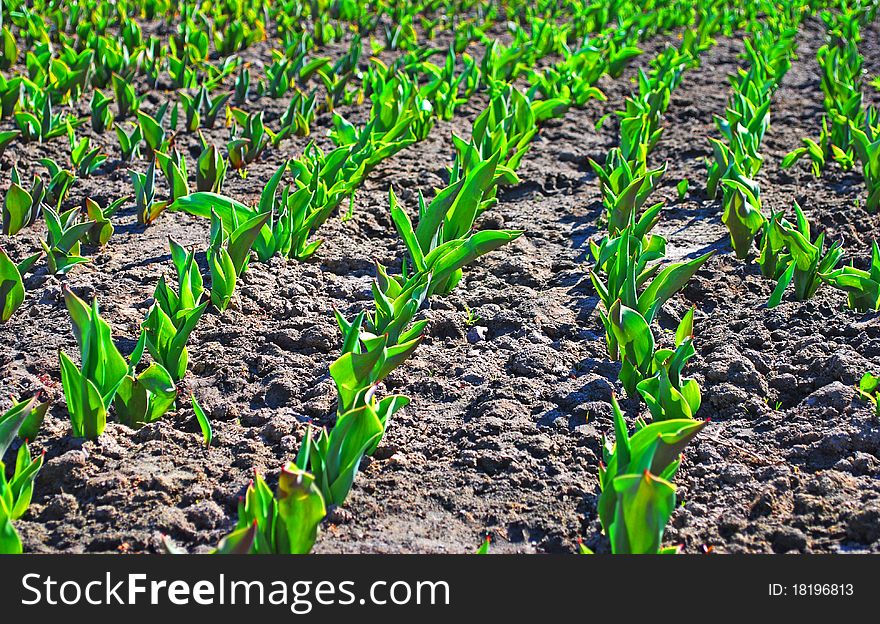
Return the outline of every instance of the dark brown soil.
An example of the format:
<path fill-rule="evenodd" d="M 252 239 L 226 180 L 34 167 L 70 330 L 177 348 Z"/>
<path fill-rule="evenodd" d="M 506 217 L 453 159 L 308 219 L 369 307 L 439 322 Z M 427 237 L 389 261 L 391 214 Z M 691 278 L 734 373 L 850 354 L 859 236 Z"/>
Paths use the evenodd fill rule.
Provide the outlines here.
<path fill-rule="evenodd" d="M 470 269 L 455 294 L 430 302 L 428 338 L 408 363 L 392 375 L 386 386 L 413 398 L 410 406 L 396 415 L 374 459 L 365 462 L 347 504 L 327 518 L 317 552 L 472 552 L 487 531 L 495 536 L 496 552 L 573 552 L 577 537 L 604 552 L 595 511 L 601 434 L 611 432 L 610 403 L 618 364 L 607 360 L 595 293 L 589 282 L 588 240 L 601 234 L 599 193 L 586 158 L 601 159 L 617 138 L 614 118 L 595 130 L 598 119 L 621 106 L 636 68 L 652 56 L 645 53 L 621 80 L 601 82 L 609 98 L 543 127 L 522 164 L 519 185 L 502 191 L 499 206 L 485 215 L 480 227 L 522 228 L 527 234 Z M 350 313 L 369 303 L 374 260 L 395 265 L 402 253 L 386 207 L 391 185 L 408 208 L 415 209 L 417 193 L 443 185 L 452 153 L 451 132 L 464 135 L 486 101 L 477 95 L 452 123 L 438 123 L 429 138 L 381 164 L 358 193 L 352 220 L 331 219 L 319 233 L 326 241 L 313 262 L 254 262 L 242 280 L 237 308 L 203 317 L 190 342 L 190 369 L 181 394 L 195 393 L 214 422 L 215 444 L 205 450 L 190 408 L 136 432 L 112 423 L 98 442 L 72 441 L 59 381 L 57 350 L 77 352 L 60 292 L 64 282 L 83 297 L 97 296 L 124 353 L 132 348 L 159 275 L 171 275 L 167 237 L 204 249 L 209 224 L 182 214 L 164 214 L 148 229 L 139 228 L 130 209 L 122 211 L 115 235 L 104 249 L 86 251 L 94 261 L 59 279 L 40 270 L 27 280 L 26 304 L 0 331 L 0 395 L 45 390 L 57 399 L 34 446 L 48 453 L 31 509 L 17 525 L 28 552 L 157 551 L 163 532 L 192 550 L 210 547 L 235 524 L 235 504 L 256 469 L 272 478 L 298 448 L 308 420 L 324 423 L 334 412 L 334 391 L 326 367 L 338 355 L 339 337 L 331 314 L 334 306 Z M 880 371 L 879 315 L 848 312 L 844 296 L 825 287 L 808 303 L 788 298 L 774 311 L 764 306 L 773 287 L 753 265 L 732 256 L 717 201 L 704 199 L 706 137 L 715 132 L 710 115 L 723 112 L 742 41 L 722 38 L 673 95 L 663 138 L 651 161 L 669 165 L 659 197 L 668 201 L 661 226 L 674 259 L 717 249 L 717 253 L 659 317 L 661 327 L 671 329 L 689 306 L 697 305 L 697 356 L 688 369 L 704 390 L 700 416 L 713 421 L 689 448 L 678 479 L 681 503 L 666 537 L 691 552 L 880 551 L 880 427 L 853 387 L 864 370 Z M 865 192 L 859 174 L 831 169 L 817 181 L 802 164 L 784 173 L 778 163 L 805 136 L 817 136 L 822 111 L 815 52 L 822 40 L 822 26 L 812 21 L 801 29 L 799 55 L 775 97 L 760 181 L 766 209 L 781 209 L 798 200 L 815 226 L 844 241 L 849 259 L 864 263 L 880 220 L 855 204 Z M 283 159 L 299 154 L 308 139 L 294 139 L 252 167 L 246 180 L 232 174 L 225 191 L 243 201 L 252 200 Z M 88 196 L 109 199 L 131 192 L 126 167 L 114 161 L 104 174 L 75 183 L 71 206 Z M 67 162 L 64 143 L 8 150 L 3 168 L 48 154 Z M 42 223 L 1 242 L 15 259 L 37 250 Z M 877 26 L 865 32 L 866 69 L 878 71 Z M 264 98 L 250 107 L 265 109 L 271 125 L 287 103 Z M 312 138 L 326 146 L 327 115 L 317 122 Z M 689 178 L 692 192 L 679 202 L 674 185 Z M 119 157 L 114 137 L 104 135 L 111 161 Z M 623 402 L 630 418 L 637 416 L 635 401 Z M 225 128 L 206 134 L 225 144 Z M 180 137 L 186 148 L 197 146 L 195 137 Z M 267 47 L 247 52 L 267 58 Z M 468 307 L 477 321 L 466 324 Z"/>

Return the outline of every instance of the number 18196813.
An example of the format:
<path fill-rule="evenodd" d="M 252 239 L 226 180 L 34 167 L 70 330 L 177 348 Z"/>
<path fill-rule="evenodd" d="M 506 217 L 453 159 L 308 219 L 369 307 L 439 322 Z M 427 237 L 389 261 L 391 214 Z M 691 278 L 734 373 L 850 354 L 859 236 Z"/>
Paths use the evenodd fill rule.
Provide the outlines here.
<path fill-rule="evenodd" d="M 850 583 L 801 583 L 785 585 L 783 584 L 772 583 L 768 585 L 768 593 L 770 596 L 825 597 L 845 597 L 854 595 L 854 585 Z"/>

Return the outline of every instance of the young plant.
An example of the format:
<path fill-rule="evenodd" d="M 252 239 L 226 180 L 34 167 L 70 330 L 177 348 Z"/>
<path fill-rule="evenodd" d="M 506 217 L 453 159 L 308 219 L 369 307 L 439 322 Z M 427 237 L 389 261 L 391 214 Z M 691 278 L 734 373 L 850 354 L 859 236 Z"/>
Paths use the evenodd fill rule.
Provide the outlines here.
<path fill-rule="evenodd" d="M 13 114 L 21 99 L 24 81 L 27 80 L 22 76 L 16 76 L 8 79 L 0 75 L 0 119 L 4 119 L 8 118 Z"/>
<path fill-rule="evenodd" d="M 156 201 L 155 177 L 156 160 L 152 158 L 145 173 L 142 174 L 131 170 L 130 175 L 134 189 L 134 194 L 136 205 L 137 222 L 142 225 L 148 225 L 158 217 L 168 205 L 168 201 Z"/>
<path fill-rule="evenodd" d="M 707 423 L 690 419 L 671 419 L 647 424 L 637 422 L 637 430 L 631 437 L 616 399 L 612 397 L 614 421 L 615 443 L 603 438 L 603 465 L 599 470 L 600 495 L 598 502 L 599 518 L 605 533 L 608 537 L 614 554 L 670 554 L 677 550 L 662 547 L 663 534 L 669 519 L 676 506 L 675 487 L 671 482 L 680 466 L 680 452 Z"/>
<path fill-rule="evenodd" d="M 44 187 L 42 181 L 35 176 L 32 192 L 27 191 L 16 181 L 18 177 L 17 172 L 13 169 L 13 181 L 5 195 L 2 212 L 3 222 L 2 233 L 11 236 L 16 234 L 24 228 L 34 223 L 39 215 L 40 204 L 44 193 Z"/>
<path fill-rule="evenodd" d="M 870 402 L 874 405 L 875 417 L 880 418 L 880 377 L 874 375 L 870 372 L 866 372 L 861 378 L 857 387 L 859 394 L 866 400 Z"/>
<path fill-rule="evenodd" d="M 486 536 L 478 548 L 473 554 L 480 555 L 488 555 L 490 551 L 491 541 L 491 535 L 486 535 Z"/>
<path fill-rule="evenodd" d="M 802 140 L 803 145 L 789 153 L 784 157 L 780 165 L 782 169 L 787 169 L 794 165 L 801 157 L 807 156 L 811 163 L 811 169 L 813 174 L 816 178 L 820 177 L 822 171 L 826 165 L 826 159 L 825 152 L 820 144 L 817 143 L 812 139 L 804 137 Z M 826 122 L 823 118 L 823 137 L 826 130 Z"/>
<path fill-rule="evenodd" d="M 33 404 L 29 414 L 20 426 L 18 435 L 21 440 L 27 441 L 36 439 L 39 433 L 46 415 L 53 401 L 52 399 L 40 400 L 40 394 L 38 393 L 31 398 L 37 400 Z M 29 403 L 31 399 L 26 399 L 15 403 Z"/>
<path fill-rule="evenodd" d="M 377 404 L 374 400 L 375 387 L 392 371 L 409 358 L 420 343 L 424 322 L 403 330 L 393 337 L 387 334 L 376 335 L 364 328 L 364 312 L 360 313 L 350 324 L 337 311 L 337 321 L 344 336 L 343 354 L 330 365 L 330 374 L 336 386 L 338 401 L 337 414 L 345 413 L 369 403 L 378 415 L 383 428 L 388 416 L 408 403 L 408 398 L 394 395 L 385 398 Z M 408 311 L 404 311 L 400 318 L 406 318 Z"/>
<path fill-rule="evenodd" d="M 135 374 L 135 369 L 139 363 L 145 346 L 146 332 L 143 332 L 130 359 L 128 372 L 119 386 L 113 401 L 115 414 L 121 423 L 133 429 L 138 429 L 144 425 L 159 420 L 174 404 L 178 392 L 170 374 L 161 364 L 154 362 L 139 374 Z"/>
<path fill-rule="evenodd" d="M 279 119 L 280 129 L 271 138 L 273 146 L 277 147 L 281 141 L 293 135 L 306 136 L 310 135 L 310 127 L 316 112 L 316 91 L 313 90 L 309 96 L 297 89 L 286 110 Z"/>
<path fill-rule="evenodd" d="M 274 99 L 282 98 L 290 88 L 294 80 L 291 60 L 282 53 L 277 50 L 272 50 L 273 62 L 266 67 L 266 79 L 259 86 L 260 92 Z"/>
<path fill-rule="evenodd" d="M 70 148 L 70 156 L 71 162 L 78 176 L 83 177 L 89 176 L 100 168 L 107 159 L 107 155 L 100 152 L 100 147 L 91 147 L 90 138 L 87 137 L 77 140 L 72 126 L 68 123 L 67 128 L 67 132 Z"/>
<path fill-rule="evenodd" d="M 689 188 L 689 183 L 688 179 L 682 179 L 676 186 L 679 201 L 683 201 L 687 195 Z"/>
<path fill-rule="evenodd" d="M 596 174 L 607 215 L 609 233 L 613 235 L 629 223 L 631 215 L 637 217 L 647 198 L 656 187 L 659 180 L 666 171 L 666 166 L 648 171 L 645 163 L 647 152 L 643 149 L 632 163 L 627 160 L 619 148 L 613 148 L 606 156 L 604 166 L 591 159 L 589 163 Z"/>
<path fill-rule="evenodd" d="M 816 56 L 820 70 L 820 85 L 823 92 L 823 103 L 825 114 L 822 119 L 822 130 L 818 144 L 805 138 L 805 146 L 794 151 L 787 156 L 785 164 L 790 165 L 804 154 L 810 156 L 814 171 L 817 175 L 828 161 L 835 161 L 848 171 L 853 165 L 853 141 L 852 128 L 861 126 L 864 115 L 862 104 L 862 75 L 863 59 L 858 49 L 859 33 L 858 18 L 854 12 L 844 11 L 839 15 L 826 11 L 821 14 L 826 23 L 830 41 L 818 49 Z M 813 154 L 812 146 L 818 146 L 821 154 Z"/>
<path fill-rule="evenodd" d="M 225 540 L 252 530 L 253 538 L 245 541 L 251 544 L 243 552 L 255 554 L 308 554 L 317 538 L 319 525 L 326 515 L 326 507 L 315 477 L 290 462 L 282 468 L 277 488 L 274 494 L 258 473 L 239 502 L 236 530 Z"/>
<path fill-rule="evenodd" d="M 364 88 L 353 83 L 360 75 L 356 65 L 343 70 L 337 70 L 336 66 L 333 71 L 320 70 L 318 74 L 328 95 L 324 105 L 328 110 L 332 110 L 341 105 L 350 105 L 362 102 L 364 94 Z"/>
<path fill-rule="evenodd" d="M 611 173 L 622 173 L 622 177 L 618 179 L 607 178 L 608 183 L 602 182 L 603 194 L 603 202 L 606 208 L 609 235 L 614 236 L 620 232 L 631 223 L 637 221 L 647 198 L 656 187 L 659 180 L 665 172 L 666 164 L 662 168 L 646 171 L 632 176 L 632 180 L 616 194 L 613 188 L 628 176 L 619 170 Z M 662 202 L 653 205 L 644 211 L 644 214 L 653 214 L 662 208 Z"/>
<path fill-rule="evenodd" d="M 45 411 L 48 407 L 49 402 L 39 403 L 39 396 L 35 395 L 29 399 L 17 402 L 8 410 L 0 415 L 0 461 L 2 459 L 17 437 L 23 440 L 32 439 L 24 432 L 27 428 L 29 433 L 35 433 L 42 421 Z"/>
<path fill-rule="evenodd" d="M 763 163 L 760 147 L 770 122 L 770 111 L 771 99 L 781 80 L 790 67 L 795 47 L 796 27 L 777 27 L 771 24 L 744 41 L 747 69 L 739 69 L 736 75 L 730 76 L 734 91 L 729 100 L 725 117 L 715 116 L 716 125 L 725 142 L 712 138 L 714 161 L 708 161 L 707 195 L 714 198 L 721 187 L 722 179 L 731 177 L 731 170 L 735 170 L 740 177 L 755 178 Z"/>
<path fill-rule="evenodd" d="M 185 123 L 184 127 L 187 132 L 196 132 L 201 126 L 201 115 L 200 104 L 198 100 L 198 96 L 191 96 L 183 92 L 179 92 L 180 103 L 183 108 L 185 116 Z"/>
<path fill-rule="evenodd" d="M 329 217 L 345 198 L 349 198 L 349 216 L 352 209 L 352 198 L 355 190 L 366 176 L 367 164 L 356 160 L 350 146 L 336 148 L 325 155 L 315 144 L 309 144 L 300 158 L 290 161 L 289 167 L 295 186 L 304 193 L 289 192 L 287 210 L 289 217 L 290 243 L 287 255 L 302 261 L 312 256 L 323 243 L 321 239 L 309 241 L 312 236 Z"/>
<path fill-rule="evenodd" d="M 250 252 L 257 238 L 271 215 L 267 213 L 257 215 L 238 225 L 237 218 L 234 218 L 234 228 L 229 235 L 224 230 L 223 223 L 218 215 L 212 211 L 211 222 L 210 244 L 207 253 L 207 258 L 211 276 L 211 302 L 221 312 L 227 308 L 232 298 L 237 280 L 247 267 Z"/>
<path fill-rule="evenodd" d="M 619 78 L 629 64 L 631 60 L 644 53 L 642 50 L 635 46 L 626 44 L 625 40 L 621 41 L 615 38 L 611 38 L 608 43 L 607 51 L 605 49 L 607 66 L 605 70 L 608 75 L 615 79 Z"/>
<path fill-rule="evenodd" d="M 497 39 L 492 39 L 487 45 L 480 66 L 480 73 L 485 84 L 489 84 L 501 82 L 510 82 L 526 70 L 530 64 L 529 56 L 531 52 L 530 46 L 505 45 Z"/>
<path fill-rule="evenodd" d="M 419 273 L 407 278 L 401 275 L 390 275 L 383 265 L 376 263 L 377 279 L 373 282 L 372 289 L 375 311 L 371 313 L 367 312 L 362 324 L 357 322 L 353 325 L 360 326 L 366 331 L 359 334 L 361 338 L 374 338 L 384 335 L 388 335 L 388 344 L 393 346 L 405 344 L 421 336 L 428 321 L 411 322 L 426 299 L 432 278 L 430 274 Z M 346 324 L 339 323 L 346 336 L 345 345 L 351 345 L 350 330 Z"/>
<path fill-rule="evenodd" d="M 89 306 L 65 286 L 63 290 L 66 305 L 71 317 L 74 335 L 80 348 L 81 368 L 77 367 L 63 351 L 59 351 L 62 384 L 72 427 L 72 435 L 79 438 L 98 439 L 106 426 L 107 412 L 119 388 L 129 371 L 128 364 L 113 342 L 109 324 L 99 314 L 97 299 Z"/>
<path fill-rule="evenodd" d="M 137 111 L 138 124 L 140 128 L 142 137 L 148 148 L 147 152 L 149 157 L 156 152 L 165 152 L 168 148 L 168 140 L 166 132 L 162 125 L 162 118 L 165 109 L 160 109 L 160 111 L 155 117 L 141 111 Z"/>
<path fill-rule="evenodd" d="M 338 145 L 353 144 L 359 163 L 363 161 L 368 172 L 377 164 L 411 144 L 425 139 L 435 123 L 432 106 L 421 94 L 415 81 L 404 75 L 391 75 L 383 76 L 376 72 L 372 80 L 368 77 L 372 90 L 372 102 L 369 121 L 359 129 L 343 119 L 338 113 L 334 113 L 334 128 L 331 132 L 331 139 Z"/>
<path fill-rule="evenodd" d="M 389 374 L 410 357 L 420 342 L 427 321 L 411 322 L 424 299 L 430 283 L 430 275 L 418 274 L 406 280 L 401 276 L 389 276 L 383 266 L 377 264 L 378 277 L 373 286 L 375 313 L 361 312 L 350 322 L 336 310 L 336 319 L 343 336 L 342 354 L 329 368 L 337 390 L 337 416 L 350 414 L 367 407 L 366 413 L 358 413 L 358 418 L 367 423 L 372 423 L 374 414 L 382 430 L 363 453 L 370 454 L 374 452 L 386 428 L 389 417 L 409 403 L 409 398 L 398 395 L 391 395 L 379 400 L 375 397 L 377 385 Z M 320 468 L 312 465 L 313 472 Z"/>
<path fill-rule="evenodd" d="M 605 327 L 608 352 L 612 359 L 621 358 L 619 331 L 625 336 L 628 344 L 644 334 L 644 343 L 650 342 L 651 346 L 642 348 L 642 341 L 635 341 L 633 348 L 638 348 L 638 356 L 633 351 L 624 360 L 646 375 L 653 355 L 653 339 L 650 335 L 649 325 L 662 305 L 685 285 L 701 266 L 712 256 L 713 251 L 686 262 L 669 263 L 661 268 L 660 260 L 665 256 L 666 240 L 660 236 L 647 234 L 656 222 L 659 210 L 656 206 L 643 214 L 638 223 L 627 226 L 615 237 L 606 237 L 600 245 L 590 245 L 596 263 L 590 278 L 606 311 L 599 314 Z M 641 377 L 634 377 L 626 384 L 628 395 L 632 396 Z M 620 374 L 623 380 L 627 377 L 628 368 L 626 363 Z M 618 318 L 613 320 L 612 309 L 619 305 Z M 630 317 L 630 327 L 623 327 L 624 320 Z M 604 272 L 605 280 L 599 275 Z"/>
<path fill-rule="evenodd" d="M 188 315 L 199 306 L 204 293 L 203 280 L 198 266 L 195 261 L 195 254 L 194 250 L 187 251 L 180 245 L 169 237 L 169 243 L 172 259 L 177 275 L 177 290 L 176 294 L 167 284 L 162 275 L 153 295 L 156 303 L 159 307 L 171 320 L 176 328 L 186 323 Z"/>
<path fill-rule="evenodd" d="M 866 210 L 873 212 L 880 210 L 880 126 L 877 122 L 877 110 L 871 109 L 865 120 L 863 128 L 852 125 L 853 146 L 855 153 L 864 168 L 862 172 L 868 195 L 865 205 Z"/>
<path fill-rule="evenodd" d="M 97 133 L 101 134 L 113 124 L 113 115 L 110 110 L 109 106 L 113 99 L 103 94 L 99 89 L 95 89 L 90 102 L 90 116 L 92 129 Z"/>
<path fill-rule="evenodd" d="M 456 74 L 456 58 L 455 51 L 450 47 L 447 53 L 443 68 L 426 61 L 420 65 L 427 76 L 427 84 L 421 88 L 421 96 L 430 102 L 437 117 L 447 121 L 451 121 L 457 108 L 467 102 L 467 87 L 465 87 L 465 97 L 461 97 L 461 87 L 469 82 L 476 73 L 477 69 L 476 61 L 468 54 L 462 54 L 464 68 L 461 73 Z"/>
<path fill-rule="evenodd" d="M 229 158 L 232 168 L 241 171 L 248 165 L 256 161 L 271 142 L 272 133 L 264 124 L 262 111 L 255 113 L 249 113 L 234 107 L 231 111 L 233 120 L 242 130 L 241 134 L 228 143 Z"/>
<path fill-rule="evenodd" d="M 42 198 L 45 204 L 54 207 L 60 213 L 62 203 L 68 194 L 72 185 L 76 178 L 75 174 L 69 170 L 63 169 L 60 165 L 50 158 L 43 158 L 38 161 L 47 169 L 48 175 L 48 181 L 45 186 L 45 193 Z"/>
<path fill-rule="evenodd" d="M 297 467 L 301 470 L 309 469 L 314 476 L 315 483 L 320 490 L 324 501 L 330 505 L 342 505 L 346 499 L 363 457 L 372 449 L 376 447 L 384 432 L 383 415 L 387 420 L 388 414 L 381 415 L 376 412 L 376 404 L 372 401 L 367 401 L 364 405 L 337 416 L 336 425 L 328 432 L 326 428 L 322 429 L 317 439 L 313 440 L 311 430 L 307 433 L 295 461 Z M 391 402 L 389 408 L 399 407 L 396 402 Z"/>
<path fill-rule="evenodd" d="M 867 271 L 858 269 L 853 266 L 844 266 L 820 277 L 833 287 L 847 292 L 849 307 L 862 312 L 870 310 L 875 311 L 880 310 L 880 249 L 875 241 L 872 246 L 872 253 L 871 262 Z"/>
<path fill-rule="evenodd" d="M 649 408 L 654 422 L 666 420 L 694 418 L 701 404 L 701 391 L 695 379 L 683 377 L 682 372 L 688 360 L 696 354 L 693 345 L 693 323 L 694 307 L 685 314 L 677 329 L 675 336 L 675 349 L 657 349 L 653 356 L 651 371 L 654 375 L 639 382 L 636 387 Z"/>
<path fill-rule="evenodd" d="M 34 254 L 17 264 L 12 261 L 2 247 L 0 247 L 0 323 L 7 322 L 24 301 L 25 292 L 23 277 L 40 257 L 41 253 Z"/>
<path fill-rule="evenodd" d="M 168 154 L 161 151 L 155 151 L 155 157 L 165 177 L 171 192 L 171 201 L 190 194 L 187 168 L 185 155 L 173 148 Z"/>
<path fill-rule="evenodd" d="M 489 160 L 494 154 L 499 154 L 498 166 L 515 171 L 529 147 L 538 129 L 532 103 L 517 89 L 510 84 L 493 93 L 489 106 L 474 121 L 470 140 L 478 147 L 482 160 Z M 465 142 L 458 138 L 456 148 L 460 155 Z"/>
<path fill-rule="evenodd" d="M 217 213 L 227 234 L 231 233 L 238 224 L 261 214 L 268 214 L 268 220 L 253 247 L 261 260 L 265 261 L 277 254 L 302 260 L 312 257 L 321 244 L 322 240 L 308 241 L 311 236 L 325 221 L 345 197 L 350 195 L 363 178 L 363 165 L 352 171 L 349 158 L 351 149 L 344 147 L 338 148 L 326 155 L 313 144 L 309 144 L 301 158 L 281 165 L 262 191 L 256 210 L 228 197 L 206 192 L 195 193 L 179 199 L 171 206 L 171 210 L 180 210 L 205 218 L 210 218 L 212 211 Z M 289 168 L 297 188 L 287 187 L 279 195 L 278 191 L 282 178 Z"/>
<path fill-rule="evenodd" d="M 130 196 L 125 196 L 113 201 L 105 208 L 101 208 L 97 202 L 89 198 L 85 198 L 85 205 L 88 218 L 94 223 L 86 235 L 86 239 L 90 245 L 97 247 L 106 244 L 112 236 L 115 230 L 110 219 L 126 202 L 130 200 Z"/>
<path fill-rule="evenodd" d="M 0 19 L 0 47 L 0 70 L 6 71 L 12 67 L 18 59 L 19 55 L 19 48 L 15 37 L 9 27 L 2 23 L 2 19 Z"/>
<path fill-rule="evenodd" d="M 213 438 L 213 430 L 209 418 L 196 399 L 194 394 L 191 397 L 191 402 L 194 414 L 202 432 L 206 448 L 211 446 Z"/>
<path fill-rule="evenodd" d="M 638 384 L 650 375 L 655 349 L 655 340 L 648 320 L 638 310 L 624 306 L 618 298 L 608 310 L 607 315 L 603 314 L 602 319 L 606 328 L 606 334 L 611 336 L 622 366 L 618 375 L 629 397 L 636 396 Z"/>
<path fill-rule="evenodd" d="M 32 498 L 34 481 L 44 462 L 44 454 L 40 454 L 36 459 L 32 458 L 26 442 L 19 447 L 16 457 L 12 479 L 8 480 L 6 476 L 6 465 L 0 460 L 0 554 L 20 554 L 23 549 L 21 541 L 12 523 L 22 517 L 27 510 Z"/>
<path fill-rule="evenodd" d="M 199 92 L 199 102 L 203 127 L 211 129 L 215 126 L 218 117 L 230 99 L 232 95 L 231 93 L 225 93 L 213 98 L 210 91 L 207 87 L 203 86 Z"/>
<path fill-rule="evenodd" d="M 130 162 L 140 155 L 140 149 L 142 138 L 142 132 L 140 126 L 136 124 L 132 124 L 133 127 L 131 133 L 127 133 L 119 124 L 115 124 L 114 128 L 119 142 L 123 162 Z"/>
<path fill-rule="evenodd" d="M 287 169 L 289 163 L 285 163 L 278 169 L 262 192 L 257 208 L 259 213 L 266 213 L 271 215 L 266 227 L 262 231 L 255 244 L 254 248 L 260 260 L 264 262 L 276 255 L 304 260 L 313 255 L 323 241 L 308 241 L 313 229 L 320 225 L 319 220 L 326 218 L 329 209 L 316 206 L 315 195 L 307 186 L 296 190 L 291 186 L 285 186 L 278 198 L 277 189 L 283 175 Z"/>
<path fill-rule="evenodd" d="M 137 112 L 140 106 L 140 99 L 137 95 L 133 85 L 130 81 L 126 80 L 117 74 L 113 74 L 112 79 L 112 83 L 118 114 L 118 118 L 123 120 Z"/>
<path fill-rule="evenodd" d="M 179 311 L 173 320 L 162 308 L 158 300 L 152 307 L 143 325 L 143 332 L 145 336 L 146 346 L 155 361 L 162 365 L 174 382 L 179 381 L 185 376 L 188 363 L 188 353 L 186 345 L 190 335 L 207 307 L 208 301 L 193 308 Z"/>
<path fill-rule="evenodd" d="M 53 114 L 52 98 L 48 93 L 41 97 L 43 103 L 35 103 L 35 107 L 32 111 L 24 110 L 14 113 L 15 120 L 19 128 L 21 139 L 25 142 L 37 141 L 42 142 L 64 135 L 67 130 L 67 123 L 75 127 L 81 125 L 85 120 L 78 120 L 69 115 Z"/>
<path fill-rule="evenodd" d="M 543 96 L 540 101 L 543 108 L 550 107 L 550 116 L 555 117 L 565 113 L 570 106 L 582 108 L 592 99 L 607 100 L 606 96 L 595 84 L 602 75 L 607 66 L 600 50 L 587 43 L 582 49 L 570 54 L 562 61 L 541 71 L 535 70 L 528 73 L 531 86 L 528 92 L 528 98 L 537 104 L 537 95 Z M 537 117 L 540 122 L 548 117 L 544 114 L 538 114 Z"/>
<path fill-rule="evenodd" d="M 233 103 L 237 106 L 241 106 L 247 102 L 250 88 L 250 74 L 249 69 L 245 67 L 236 79 L 234 86 L 233 99 Z"/>
<path fill-rule="evenodd" d="M 90 261 L 79 255 L 82 242 L 96 223 L 92 221 L 80 221 L 80 211 L 77 207 L 60 215 L 51 208 L 44 207 L 43 213 L 47 228 L 47 239 L 41 239 L 40 243 L 46 255 L 50 274 L 57 275 L 62 275 L 66 273 L 75 265 Z"/>
<path fill-rule="evenodd" d="M 198 81 L 198 73 L 192 65 L 192 61 L 190 57 L 190 49 L 188 45 L 186 50 L 180 51 L 172 46 L 171 52 L 167 57 L 167 70 L 173 85 L 178 89 L 187 89 L 196 88 Z M 170 41 L 174 42 L 174 38 Z"/>
<path fill-rule="evenodd" d="M 409 253 L 409 261 L 404 266 L 404 276 L 408 276 L 409 272 L 433 274 L 427 295 L 450 293 L 462 278 L 462 268 L 484 254 L 518 238 L 523 232 L 512 230 L 482 230 L 471 234 L 478 210 L 485 194 L 493 187 L 499 154 L 495 154 L 490 160 L 482 162 L 457 181 L 439 191 L 429 205 L 420 194 L 419 200 L 419 224 L 414 228 L 408 215 L 399 205 L 392 188 L 389 192 L 389 201 L 392 220 Z"/>
<path fill-rule="evenodd" d="M 202 136 L 202 150 L 196 162 L 196 188 L 198 192 L 202 192 L 221 193 L 227 170 L 227 162 L 215 145 L 208 145 Z"/>
<path fill-rule="evenodd" d="M 779 304 L 788 285 L 794 282 L 796 298 L 801 301 L 811 298 L 822 283 L 822 276 L 834 270 L 843 254 L 841 241 L 834 242 L 826 251 L 824 242 L 825 234 L 821 232 L 815 241 L 811 241 L 810 225 L 799 205 L 795 202 L 796 224 L 792 224 L 778 214 L 767 224 L 768 245 L 762 245 L 761 261 L 775 265 L 778 276 L 778 282 L 768 302 L 768 307 L 772 308 Z M 774 246 L 786 252 L 781 258 L 770 259 Z"/>
<path fill-rule="evenodd" d="M 762 229 L 766 222 L 766 218 L 762 212 L 760 192 L 757 182 L 740 176 L 738 179 L 728 178 L 723 179 L 723 207 L 722 221 L 729 230 L 732 247 L 738 259 L 745 259 L 748 255 L 755 237 Z"/>
<path fill-rule="evenodd" d="M 6 150 L 20 135 L 20 131 L 16 130 L 10 130 L 6 131 L 0 131 L 0 157 L 2 157 Z"/>

